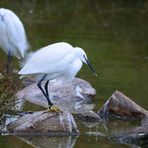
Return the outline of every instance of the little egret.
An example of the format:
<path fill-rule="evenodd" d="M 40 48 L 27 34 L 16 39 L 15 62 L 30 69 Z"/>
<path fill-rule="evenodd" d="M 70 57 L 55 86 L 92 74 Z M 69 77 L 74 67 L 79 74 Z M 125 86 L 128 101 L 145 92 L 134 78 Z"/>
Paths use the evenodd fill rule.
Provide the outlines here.
<path fill-rule="evenodd" d="M 88 65 L 94 74 L 96 75 L 96 74 L 92 66 L 88 60 L 86 54 L 83 49 L 82 49 L 78 47 L 73 48 L 70 44 L 63 42 L 58 42 L 60 43 L 55 43 L 42 48 L 41 49 L 37 51 L 28 58 L 24 66 L 19 72 L 18 74 L 22 75 L 22 77 L 30 76 L 34 75 L 41 79 L 37 82 L 37 85 L 42 92 L 46 98 L 48 102 L 48 107 L 54 110 L 56 110 L 56 108 L 53 104 L 49 97 L 48 86 L 49 80 L 57 79 L 59 81 L 63 83 L 68 83 L 72 82 L 72 81 L 82 66 L 82 62 L 83 62 Z M 41 84 L 43 80 L 47 80 L 45 84 L 44 89 L 42 88 Z"/>
<path fill-rule="evenodd" d="M 8 56 L 7 67 L 7 73 L 8 71 L 10 62 L 11 62 L 13 56 L 18 57 L 16 58 L 20 59 L 24 58 L 25 53 L 29 46 L 26 37 L 26 35 L 23 24 L 22 23 L 18 17 L 15 13 L 8 9 L 2 8 L 0 8 L 0 46 Z"/>

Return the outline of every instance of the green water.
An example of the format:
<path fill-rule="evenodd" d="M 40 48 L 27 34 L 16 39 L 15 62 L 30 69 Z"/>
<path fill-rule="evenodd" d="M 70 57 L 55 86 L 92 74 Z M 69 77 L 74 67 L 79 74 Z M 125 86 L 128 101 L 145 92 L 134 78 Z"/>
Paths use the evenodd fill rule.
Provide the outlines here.
<path fill-rule="evenodd" d="M 129 1 L 121 0 L 116 1 L 102 0 L 47 0 L 0 0 L 0 7 L 8 8 L 14 11 L 20 18 L 25 26 L 29 42 L 32 50 L 34 50 L 52 43 L 60 41 L 65 41 L 72 44 L 74 46 L 82 47 L 86 52 L 91 62 L 94 66 L 98 74 L 98 77 L 93 76 L 87 66 L 83 66 L 78 76 L 90 82 L 96 90 L 97 94 L 94 100 L 96 106 L 96 110 L 100 108 L 109 97 L 115 90 L 120 90 L 144 108 L 148 109 L 148 82 L 148 8 L 148 1 L 144 0 L 133 0 Z M 130 147 L 128 146 L 119 144 L 102 137 L 83 134 L 76 138 L 74 147 L 83 147 L 87 148 L 92 147 L 121 147 Z M 21 140 L 12 136 L 0 136 L 0 147 L 20 147 L 27 148 L 32 146 Z M 6 60 L 6 55 L 0 50 L 0 58 L 2 62 L 0 64 Z M 84 133 L 88 131 L 88 129 L 83 127 L 80 123 L 79 128 Z M 13 65 L 18 68 L 17 60 L 13 60 Z M 13 78 L 17 81 L 18 76 L 14 74 Z M 12 87 L 11 89 L 16 93 L 16 88 Z M 103 127 L 98 127 L 98 129 L 103 131 Z M 7 85 L 12 81 L 6 81 Z M 122 126 L 124 128 L 124 122 Z M 3 69 L 1 65 L 1 70 Z M 8 85 L 13 85 L 12 83 Z"/>

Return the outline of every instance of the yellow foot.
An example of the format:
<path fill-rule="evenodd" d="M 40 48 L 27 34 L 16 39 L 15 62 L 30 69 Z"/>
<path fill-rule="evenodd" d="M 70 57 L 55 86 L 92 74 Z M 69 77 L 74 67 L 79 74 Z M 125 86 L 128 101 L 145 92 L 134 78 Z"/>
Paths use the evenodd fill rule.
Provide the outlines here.
<path fill-rule="evenodd" d="M 52 112 L 63 113 L 63 112 L 59 106 L 52 105 L 49 109 L 48 107 L 48 110 L 45 112 Z"/>

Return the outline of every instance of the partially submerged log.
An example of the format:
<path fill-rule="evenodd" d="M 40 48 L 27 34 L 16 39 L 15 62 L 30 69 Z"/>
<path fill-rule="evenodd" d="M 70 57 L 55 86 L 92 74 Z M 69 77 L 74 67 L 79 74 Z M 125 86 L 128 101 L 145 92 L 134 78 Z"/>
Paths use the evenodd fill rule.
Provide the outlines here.
<path fill-rule="evenodd" d="M 148 111 L 147 111 L 140 106 L 138 105 L 122 93 L 118 91 L 115 91 L 111 96 L 106 102 L 103 106 L 98 112 L 98 114 L 102 116 L 102 117 L 107 116 L 118 118 L 122 118 L 124 119 L 128 118 L 129 119 L 133 119 L 137 118 L 142 119 L 148 115 Z"/>
<path fill-rule="evenodd" d="M 77 134 L 79 133 L 79 129 L 78 131 L 77 126 L 73 117 L 70 113 L 66 112 L 60 113 L 45 111 L 39 111 L 37 112 L 29 113 L 22 116 L 17 119 L 9 124 L 6 127 L 9 132 L 18 135 L 29 135 L 33 134 L 42 135 L 68 135 Z"/>
<path fill-rule="evenodd" d="M 54 104 L 61 107 L 62 109 L 67 111 L 71 113 L 77 113 L 89 111 L 93 109 L 94 107 L 94 105 L 92 103 L 92 98 L 95 96 L 96 92 L 94 88 L 86 81 L 78 78 L 75 78 L 72 83 L 73 84 L 64 84 L 60 85 L 55 82 L 57 81 L 53 81 L 49 83 L 48 87 L 50 98 Z M 21 110 L 23 109 L 23 105 L 25 101 L 28 101 L 32 103 L 43 107 L 47 107 L 48 105 L 46 98 L 43 95 L 39 88 L 38 88 L 36 83 L 34 83 L 26 87 L 17 93 L 16 98 L 17 96 L 16 107 L 17 109 Z M 41 84 L 43 85 L 46 83 L 44 82 Z"/>

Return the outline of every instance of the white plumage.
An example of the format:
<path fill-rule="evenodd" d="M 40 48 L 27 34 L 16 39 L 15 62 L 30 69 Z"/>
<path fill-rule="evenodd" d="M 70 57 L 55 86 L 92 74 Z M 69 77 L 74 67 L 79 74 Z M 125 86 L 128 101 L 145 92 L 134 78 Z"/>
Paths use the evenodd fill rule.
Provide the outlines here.
<path fill-rule="evenodd" d="M 78 47 L 73 48 L 70 44 L 63 42 L 58 42 L 60 43 L 55 43 L 42 48 L 41 49 L 37 51 L 28 58 L 24 66 L 20 71 L 19 74 L 23 76 L 28 76 L 33 75 L 37 76 L 40 80 L 37 84 L 39 88 L 47 99 L 49 108 L 53 105 L 49 97 L 48 88 L 48 84 L 49 80 L 57 79 L 58 82 L 67 83 L 65 82 L 71 83 L 74 78 L 82 66 L 82 62 L 87 63 L 93 72 L 95 72 L 94 71 L 90 63 L 89 62 L 85 53 L 84 50 Z M 41 82 L 46 79 L 47 81 L 45 85 L 43 90 L 43 87 L 42 89 Z"/>
<path fill-rule="evenodd" d="M 14 56 L 18 58 L 19 59 L 24 58 L 25 53 L 28 48 L 28 45 L 25 32 L 24 27 L 22 23 L 16 14 L 11 11 L 11 10 L 3 8 L 0 8 L 0 46 L 6 53 L 7 54 L 11 54 L 9 55 Z"/>
<path fill-rule="evenodd" d="M 75 76 L 82 66 L 82 61 L 84 61 L 86 63 L 83 57 L 83 54 L 87 59 L 85 52 L 80 48 L 79 47 L 73 48 L 70 44 L 62 42 L 60 42 L 58 43 L 52 44 L 42 48 L 36 52 L 31 56 L 29 58 L 26 62 L 26 63 L 19 73 L 19 74 L 27 76 L 28 75 L 33 75 L 42 76 L 42 74 L 46 74 L 49 75 L 45 78 L 50 80 L 58 78 L 67 82 L 68 81 L 72 81 Z"/>

